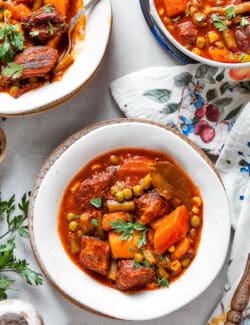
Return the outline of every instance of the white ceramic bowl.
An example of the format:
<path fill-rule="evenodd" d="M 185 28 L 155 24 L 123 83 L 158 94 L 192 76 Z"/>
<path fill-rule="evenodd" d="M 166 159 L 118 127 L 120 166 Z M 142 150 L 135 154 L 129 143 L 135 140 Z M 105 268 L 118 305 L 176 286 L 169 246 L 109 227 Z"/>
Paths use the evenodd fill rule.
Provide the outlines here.
<path fill-rule="evenodd" d="M 149 0 L 150 11 L 152 16 L 161 32 L 162 32 L 169 42 L 177 49 L 185 55 L 195 61 L 212 66 L 218 67 L 231 68 L 238 68 L 250 66 L 250 62 L 244 63 L 229 63 L 217 62 L 213 60 L 207 59 L 196 54 L 192 52 L 187 49 L 180 43 L 175 39 L 167 29 L 161 20 L 156 8 L 154 0 Z"/>
<path fill-rule="evenodd" d="M 118 119 L 96 124 L 80 131 L 68 139 L 55 150 L 43 166 L 39 174 L 31 196 L 29 212 L 29 226 L 33 251 L 43 272 L 51 283 L 61 294 L 82 307 L 95 312 L 122 319 L 133 320 L 144 320 L 157 318 L 170 313 L 188 303 L 204 291 L 214 279 L 222 267 L 226 254 L 229 242 L 230 228 L 228 203 L 222 184 L 219 179 L 212 164 L 201 150 L 177 132 L 156 123 L 139 120 Z M 132 295 L 128 295 L 99 283 L 78 268 L 70 259 L 64 250 L 57 231 L 58 221 L 58 211 L 63 193 L 67 185 L 74 176 L 88 161 L 101 154 L 122 147 L 145 148 L 170 154 L 184 169 L 198 186 L 201 192 L 204 203 L 204 221 L 201 240 L 197 255 L 191 265 L 183 275 L 168 288 L 150 291 L 143 291 Z"/>
<path fill-rule="evenodd" d="M 111 32 L 112 18 L 111 4 L 110 0 L 102 0 L 90 11 L 87 13 L 86 26 L 86 32 L 85 39 L 77 43 L 74 50 L 75 54 L 75 61 L 67 70 L 60 81 L 45 84 L 41 87 L 30 91 L 15 99 L 6 93 L 0 92 L 0 116 L 12 116 L 23 115 L 40 112 L 56 106 L 62 103 L 76 94 L 84 87 L 95 73 L 103 58 L 108 45 Z"/>

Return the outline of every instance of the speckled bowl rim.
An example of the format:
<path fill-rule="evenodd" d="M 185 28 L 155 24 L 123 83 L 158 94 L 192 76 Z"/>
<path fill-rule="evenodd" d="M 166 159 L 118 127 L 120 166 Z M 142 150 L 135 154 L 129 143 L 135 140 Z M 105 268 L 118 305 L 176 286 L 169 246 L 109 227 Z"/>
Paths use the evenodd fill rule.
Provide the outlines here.
<path fill-rule="evenodd" d="M 108 36 L 105 48 L 98 64 L 96 67 L 85 81 L 78 87 L 66 95 L 62 97 L 47 104 L 41 106 L 35 109 L 30 111 L 12 114 L 10 113 L 0 113 L 0 117 L 23 117 L 32 115 L 36 115 L 47 111 L 53 109 L 58 108 L 63 104 L 67 102 L 80 93 L 90 82 L 95 76 L 97 73 L 105 58 L 108 51 L 109 46 L 112 33 L 113 20 L 112 13 L 112 5 L 110 0 L 109 0 L 110 2 L 111 13 L 110 18 L 110 27 Z"/>
<path fill-rule="evenodd" d="M 55 281 L 51 278 L 42 262 L 35 244 L 35 241 L 33 229 L 33 212 L 37 195 L 40 187 L 49 170 L 61 155 L 73 144 L 79 139 L 85 135 L 101 127 L 114 124 L 131 122 L 134 123 L 150 124 L 161 128 L 178 136 L 193 148 L 208 165 L 218 178 L 224 190 L 224 187 L 222 181 L 214 165 L 205 152 L 202 151 L 199 146 L 178 131 L 168 126 L 159 123 L 144 119 L 122 118 L 117 118 L 95 123 L 88 126 L 80 130 L 69 137 L 56 148 L 49 156 L 41 168 L 37 176 L 30 196 L 28 214 L 28 226 L 30 237 L 30 241 L 33 253 L 38 264 L 42 272 L 50 284 L 66 299 L 82 309 L 99 316 L 102 316 L 113 319 L 120 319 L 95 310 L 81 303 L 73 298 L 60 288 Z"/>

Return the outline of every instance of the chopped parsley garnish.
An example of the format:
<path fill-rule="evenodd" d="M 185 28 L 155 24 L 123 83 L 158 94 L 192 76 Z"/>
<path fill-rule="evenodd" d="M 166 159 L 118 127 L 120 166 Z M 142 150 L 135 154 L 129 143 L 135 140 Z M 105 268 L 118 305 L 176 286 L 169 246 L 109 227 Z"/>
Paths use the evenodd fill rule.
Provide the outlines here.
<path fill-rule="evenodd" d="M 240 21 L 240 25 L 241 27 L 249 25 L 249 21 L 246 17 L 242 17 Z"/>
<path fill-rule="evenodd" d="M 187 9 L 185 9 L 185 16 L 189 16 L 190 14 L 189 10 Z"/>
<path fill-rule="evenodd" d="M 215 27 L 221 32 L 222 32 L 228 29 L 227 25 L 226 25 L 225 21 L 222 20 L 218 14 L 213 14 L 212 17 L 213 22 Z"/>
<path fill-rule="evenodd" d="M 159 278 L 157 279 L 157 283 L 159 286 L 168 287 L 169 286 L 169 282 L 168 282 L 167 278 L 162 277 L 164 278 Z"/>
<path fill-rule="evenodd" d="M 230 60 L 234 60 L 235 58 L 235 56 L 233 52 L 230 52 L 229 56 Z"/>
<path fill-rule="evenodd" d="M 94 218 L 93 220 L 92 218 L 90 223 L 96 226 L 98 226 L 98 222 L 97 219 Z"/>
<path fill-rule="evenodd" d="M 138 248 L 140 248 L 144 245 L 146 244 L 146 234 L 148 230 L 148 228 L 144 225 L 137 221 L 134 223 L 130 221 L 126 222 L 122 219 L 118 219 L 117 221 L 113 222 L 109 222 L 109 224 L 113 230 L 117 233 L 122 233 L 121 240 L 125 240 L 129 238 L 131 239 L 133 237 L 134 231 L 139 231 L 140 235 L 139 240 L 137 244 Z"/>
<path fill-rule="evenodd" d="M 48 5 L 43 8 L 44 12 L 49 13 L 51 13 L 53 10 L 51 6 L 49 5 Z"/>
<path fill-rule="evenodd" d="M 54 35 L 54 26 L 52 25 L 50 21 L 48 21 L 48 25 L 49 33 L 51 36 Z"/>
<path fill-rule="evenodd" d="M 90 200 L 91 205 L 95 207 L 96 208 L 101 208 L 102 204 L 102 198 L 100 197 L 95 198 Z"/>
<path fill-rule="evenodd" d="M 147 268 L 150 268 L 150 265 L 148 261 L 146 260 L 145 260 L 140 263 L 135 261 L 134 263 L 134 267 L 137 269 L 142 267 L 143 266 Z"/>
<path fill-rule="evenodd" d="M 14 62 L 9 62 L 6 67 L 2 70 L 2 75 L 6 77 L 13 78 L 11 79 L 16 79 L 20 77 L 23 71 L 23 66 L 19 65 Z"/>
<path fill-rule="evenodd" d="M 235 7 L 234 6 L 230 6 L 226 8 L 225 13 L 226 13 L 226 17 L 229 21 L 230 20 L 236 17 Z"/>
<path fill-rule="evenodd" d="M 23 49 L 24 37 L 18 30 L 18 25 L 4 24 L 0 29 L 0 39 L 1 43 L 0 48 L 0 61 L 4 64 L 5 64 L 12 61 L 17 51 L 21 51 Z"/>
<path fill-rule="evenodd" d="M 32 37 L 35 37 L 39 35 L 39 30 L 35 30 L 30 32 L 29 31 L 29 35 Z"/>

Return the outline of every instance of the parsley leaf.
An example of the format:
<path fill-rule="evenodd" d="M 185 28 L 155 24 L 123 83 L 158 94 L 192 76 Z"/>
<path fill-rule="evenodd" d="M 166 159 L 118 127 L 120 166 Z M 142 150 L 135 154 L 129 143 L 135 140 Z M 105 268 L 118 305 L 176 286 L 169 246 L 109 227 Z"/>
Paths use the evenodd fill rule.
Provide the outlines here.
<path fill-rule="evenodd" d="M 48 25 L 49 33 L 51 36 L 54 35 L 54 26 L 52 25 L 50 21 L 48 21 Z"/>
<path fill-rule="evenodd" d="M 246 17 L 242 17 L 240 21 L 240 25 L 241 27 L 249 25 L 249 21 Z"/>
<path fill-rule="evenodd" d="M 45 5 L 43 9 L 45 13 L 51 13 L 53 10 L 51 6 L 49 5 L 46 6 Z"/>
<path fill-rule="evenodd" d="M 15 55 L 17 51 L 21 51 L 23 49 L 24 37 L 19 31 L 17 25 L 5 24 L 4 23 L 0 29 L 0 39 L 1 43 L 0 48 L 0 61 L 4 64 L 5 64 L 13 60 L 14 56 Z"/>
<path fill-rule="evenodd" d="M 23 66 L 19 65 L 14 62 L 9 62 L 6 67 L 2 70 L 2 75 L 6 77 L 9 77 L 13 79 L 16 79 L 20 77 L 23 71 Z"/>
<path fill-rule="evenodd" d="M 159 278 L 157 279 L 157 283 L 159 286 L 168 287 L 169 285 L 167 278 L 162 277 L 164 278 Z"/>
<path fill-rule="evenodd" d="M 91 219 L 90 223 L 96 226 L 98 226 L 98 222 L 97 219 L 93 218 L 94 219 Z"/>
<path fill-rule="evenodd" d="M 39 35 L 39 30 L 34 30 L 30 32 L 29 31 L 29 35 L 32 37 L 35 37 Z"/>
<path fill-rule="evenodd" d="M 10 272 L 14 272 L 22 274 L 28 284 L 32 284 L 41 285 L 43 280 L 41 274 L 36 272 L 30 268 L 26 260 L 16 259 L 14 252 L 16 248 L 15 240 L 15 236 L 13 236 L 8 238 L 6 242 L 1 242 L 0 245 L 0 300 L 7 298 L 6 290 L 13 290 L 12 284 L 16 281 L 7 278 L 6 273 Z M 29 202 L 27 198 L 26 194 L 24 194 L 18 206 L 21 213 L 17 215 L 13 216 L 13 214 L 16 208 L 15 203 L 15 196 L 13 195 L 9 200 L 5 201 L 0 200 L 0 215 L 1 219 L 6 221 L 7 225 L 7 229 L 0 237 L 2 239 L 12 233 L 16 232 L 22 237 L 29 238 L 28 229 L 26 225 L 23 225 L 23 222 L 27 219 L 28 213 L 28 206 Z"/>
<path fill-rule="evenodd" d="M 102 198 L 100 197 L 96 198 L 90 200 L 91 205 L 97 208 L 101 208 L 102 204 Z"/>
<path fill-rule="evenodd" d="M 234 6 L 230 6 L 226 8 L 225 13 L 226 13 L 226 17 L 229 21 L 230 20 L 236 17 L 235 7 Z"/>
<path fill-rule="evenodd" d="M 222 20 L 221 19 L 218 14 L 213 14 L 212 17 L 213 22 L 215 27 L 221 32 L 224 31 L 228 29 L 226 23 Z"/>
<path fill-rule="evenodd" d="M 113 222 L 109 222 L 109 224 L 114 231 L 118 233 L 122 232 L 121 240 L 125 240 L 133 237 L 134 230 L 140 232 L 140 235 L 139 240 L 137 244 L 138 248 L 140 248 L 144 245 L 146 244 L 146 234 L 148 230 L 148 228 L 144 225 L 137 221 L 134 223 L 130 221 L 126 222 L 122 219 L 118 219 L 117 221 Z"/>

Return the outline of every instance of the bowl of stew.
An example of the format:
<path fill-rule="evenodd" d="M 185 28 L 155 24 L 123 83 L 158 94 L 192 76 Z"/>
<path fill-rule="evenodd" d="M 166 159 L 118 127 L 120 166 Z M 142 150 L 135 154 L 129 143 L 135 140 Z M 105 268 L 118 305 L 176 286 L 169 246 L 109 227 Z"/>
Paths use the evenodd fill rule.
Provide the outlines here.
<path fill-rule="evenodd" d="M 242 67 L 250 65 L 250 44 L 249 40 L 250 30 L 250 22 L 249 18 L 250 6 L 250 1 L 234 1 L 224 0 L 220 1 L 214 0 L 194 0 L 184 1 L 180 0 L 176 1 L 166 0 L 149 0 L 151 13 L 159 29 L 165 36 L 168 41 L 178 50 L 191 59 L 200 62 L 210 65 L 223 67 L 227 68 L 232 67 Z"/>
<path fill-rule="evenodd" d="M 68 0 L 64 1 L 54 0 L 7 1 L 3 0 L 0 4 L 0 100 L 0 116 L 22 115 L 40 112 L 56 106 L 80 92 L 95 73 L 105 54 L 110 36 L 112 17 L 110 0 L 100 1 L 93 9 L 88 11 L 86 15 L 81 17 L 68 35 L 68 27 L 71 20 L 84 5 L 83 0 Z"/>
<path fill-rule="evenodd" d="M 53 286 L 65 297 L 79 306 L 95 313 L 121 319 L 134 320 L 144 320 L 157 318 L 180 308 L 195 298 L 207 288 L 221 269 L 226 255 L 229 240 L 230 228 L 228 204 L 223 186 L 212 164 L 203 152 L 191 142 L 174 130 L 159 124 L 142 120 L 118 119 L 95 124 L 76 133 L 59 146 L 48 159 L 40 171 L 31 196 L 29 211 L 29 227 L 33 251 L 42 271 Z"/>

